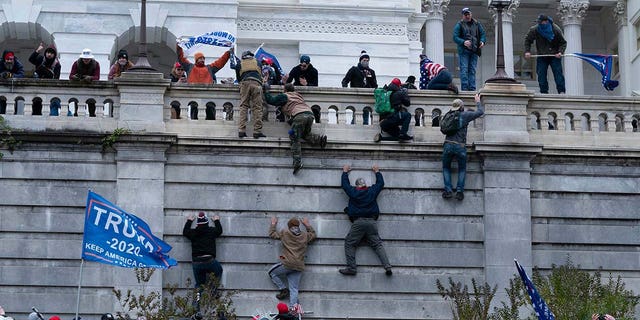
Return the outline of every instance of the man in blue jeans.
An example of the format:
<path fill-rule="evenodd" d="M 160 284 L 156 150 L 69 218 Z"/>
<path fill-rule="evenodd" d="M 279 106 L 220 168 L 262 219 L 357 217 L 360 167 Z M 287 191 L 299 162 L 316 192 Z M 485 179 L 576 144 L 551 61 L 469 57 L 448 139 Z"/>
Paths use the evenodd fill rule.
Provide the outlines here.
<path fill-rule="evenodd" d="M 453 32 L 453 40 L 457 45 L 459 60 L 461 86 L 461 90 L 466 91 L 476 91 L 476 71 L 478 58 L 481 54 L 481 50 L 484 46 L 486 42 L 486 34 L 484 28 L 477 20 L 473 19 L 471 10 L 468 8 L 462 8 L 462 19 L 455 25 Z"/>
<path fill-rule="evenodd" d="M 215 239 L 219 237 L 223 231 L 219 220 L 219 216 L 216 215 L 212 217 L 214 227 L 209 226 L 209 219 L 204 212 L 199 212 L 197 219 L 192 215 L 188 217 L 183 229 L 183 235 L 191 241 L 192 255 L 192 266 L 196 288 L 206 284 L 208 275 L 213 274 L 219 282 L 223 272 L 221 264 L 216 259 L 216 248 Z M 191 226 L 196 219 L 196 226 L 192 230 Z"/>
<path fill-rule="evenodd" d="M 480 95 L 476 93 L 475 99 L 477 110 L 473 111 L 468 111 L 464 110 L 464 104 L 462 100 L 456 98 L 453 102 L 451 111 L 459 113 L 459 129 L 453 133 L 446 136 L 444 143 L 442 159 L 443 165 L 443 177 L 445 190 L 442 194 L 443 198 L 448 199 L 453 197 L 453 191 L 451 179 L 451 165 L 453 158 L 456 158 L 458 163 L 458 177 L 455 198 L 460 201 L 464 199 L 464 191 L 467 155 L 466 150 L 466 144 L 467 128 L 469 123 L 484 114 L 484 108 L 480 100 Z"/>
<path fill-rule="evenodd" d="M 543 55 L 536 58 L 536 72 L 541 94 L 545 94 L 549 93 L 549 87 L 547 79 L 547 71 L 550 65 L 553 74 L 558 94 L 564 94 L 566 91 L 561 58 L 567 48 L 567 43 L 559 26 L 553 23 L 553 20 L 548 16 L 542 14 L 538 16 L 537 24 L 530 28 L 525 38 L 525 59 L 531 58 L 531 46 L 534 40 L 536 44 L 537 55 Z"/>

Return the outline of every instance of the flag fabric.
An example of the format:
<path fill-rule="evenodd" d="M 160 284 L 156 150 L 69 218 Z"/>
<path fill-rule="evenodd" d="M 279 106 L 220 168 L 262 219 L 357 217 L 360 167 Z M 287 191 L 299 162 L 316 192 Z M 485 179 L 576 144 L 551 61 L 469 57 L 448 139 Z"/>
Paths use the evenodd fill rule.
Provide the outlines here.
<path fill-rule="evenodd" d="M 275 55 L 271 54 L 264 50 L 261 45 L 256 51 L 254 55 L 259 64 L 262 60 L 264 58 L 269 58 L 271 59 L 273 63 L 273 67 L 277 68 L 281 75 L 285 74 L 278 61 Z"/>
<path fill-rule="evenodd" d="M 170 245 L 153 235 L 148 225 L 141 219 L 132 214 L 126 212 L 96 193 L 88 191 L 85 215 L 84 233 L 82 247 L 82 258 L 88 261 L 93 261 L 128 268 L 157 268 L 166 269 L 177 265 L 177 261 L 171 258 L 167 254 L 172 249 Z"/>
<path fill-rule="evenodd" d="M 186 37 L 178 39 L 178 44 L 187 54 L 191 54 L 196 49 L 204 45 L 216 46 L 223 47 L 233 47 L 235 43 L 236 39 L 234 35 L 228 32 L 224 31 L 214 31 L 198 36 L 190 37 Z"/>
<path fill-rule="evenodd" d="M 609 91 L 613 91 L 619 84 L 619 82 L 615 80 L 611 80 L 612 73 L 613 59 L 612 55 L 589 54 L 579 53 L 573 53 L 572 55 L 585 61 L 589 63 L 597 69 L 602 75 L 602 83 L 604 88 Z"/>
<path fill-rule="evenodd" d="M 555 320 L 555 316 L 549 308 L 543 298 L 539 294 L 531 280 L 527 275 L 523 267 L 519 264 L 517 260 L 514 260 L 519 274 L 530 297 L 533 306 L 537 316 L 539 320 Z"/>

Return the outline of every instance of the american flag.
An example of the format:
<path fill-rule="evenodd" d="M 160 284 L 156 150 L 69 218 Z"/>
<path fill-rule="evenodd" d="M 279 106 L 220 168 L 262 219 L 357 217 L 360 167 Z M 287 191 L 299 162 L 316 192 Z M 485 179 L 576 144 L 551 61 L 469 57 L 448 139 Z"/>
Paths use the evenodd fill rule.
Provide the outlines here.
<path fill-rule="evenodd" d="M 539 320 L 555 320 L 555 316 L 548 306 L 544 300 L 539 294 L 535 287 L 523 268 L 518 262 L 517 260 L 514 260 L 519 274 L 530 297 L 533 306 L 537 316 Z"/>

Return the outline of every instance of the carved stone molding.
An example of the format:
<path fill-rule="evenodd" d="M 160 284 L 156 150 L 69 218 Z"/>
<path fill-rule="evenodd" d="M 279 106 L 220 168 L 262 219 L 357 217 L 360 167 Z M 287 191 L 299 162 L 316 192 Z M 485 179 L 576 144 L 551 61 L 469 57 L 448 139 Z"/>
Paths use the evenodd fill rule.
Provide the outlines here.
<path fill-rule="evenodd" d="M 520 1 L 521 0 L 513 0 L 509 6 L 503 9 L 503 14 L 502 18 L 503 22 L 513 22 L 513 18 L 517 12 L 517 8 L 519 7 Z M 490 7 L 488 10 L 490 11 L 492 18 L 494 22 L 497 21 L 497 12 L 495 8 Z"/>
<path fill-rule="evenodd" d="M 614 20 L 615 20 L 618 27 L 626 26 L 628 24 L 627 17 L 627 9 L 626 11 L 627 1 L 625 0 L 618 0 L 616 4 L 612 9 L 612 12 Z"/>
<path fill-rule="evenodd" d="M 430 19 L 436 18 L 440 19 L 444 19 L 449 6 L 450 0 L 422 0 L 421 3 L 422 8 L 422 12 L 427 14 L 427 17 Z"/>
<path fill-rule="evenodd" d="M 397 36 L 407 36 L 407 31 L 406 25 L 398 24 L 355 23 L 345 22 L 296 20 L 285 19 L 280 20 L 270 19 L 257 19 L 239 18 L 237 22 L 237 27 L 239 31 L 258 31 L 281 32 L 310 33 L 350 34 L 382 35 Z"/>
<path fill-rule="evenodd" d="M 420 39 L 419 35 L 420 35 L 419 31 L 409 31 L 407 35 L 409 41 L 420 41 Z"/>
<path fill-rule="evenodd" d="M 2 7 L 6 21 L 10 22 L 23 23 L 36 23 L 42 8 L 42 5 L 34 5 L 32 0 L 12 0 L 10 4 L 3 4 Z"/>
<path fill-rule="evenodd" d="M 563 24 L 563 25 L 574 24 L 581 24 L 587 13 L 587 10 L 589 6 L 589 0 L 561 0 L 558 7 L 558 13 Z"/>

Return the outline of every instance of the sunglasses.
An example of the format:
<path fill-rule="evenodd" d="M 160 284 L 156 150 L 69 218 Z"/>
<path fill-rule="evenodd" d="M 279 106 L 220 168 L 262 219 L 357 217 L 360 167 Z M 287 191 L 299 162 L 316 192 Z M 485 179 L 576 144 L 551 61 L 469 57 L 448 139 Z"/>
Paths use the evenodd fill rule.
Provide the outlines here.
<path fill-rule="evenodd" d="M 185 70 L 182 68 L 176 68 L 176 70 L 181 71 Z"/>

